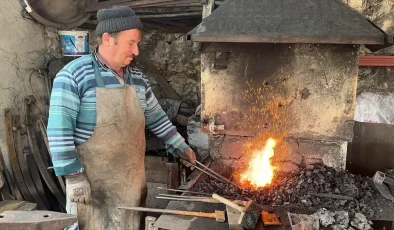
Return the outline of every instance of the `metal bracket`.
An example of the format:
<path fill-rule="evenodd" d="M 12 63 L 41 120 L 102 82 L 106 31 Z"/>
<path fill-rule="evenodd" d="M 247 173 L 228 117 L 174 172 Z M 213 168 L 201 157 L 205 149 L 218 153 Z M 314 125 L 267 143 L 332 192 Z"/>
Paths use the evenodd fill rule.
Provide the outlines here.
<path fill-rule="evenodd" d="M 215 125 L 215 119 L 211 119 L 211 120 L 208 126 L 208 130 L 213 134 L 217 134 L 218 131 L 223 131 L 224 129 L 224 125 Z"/>

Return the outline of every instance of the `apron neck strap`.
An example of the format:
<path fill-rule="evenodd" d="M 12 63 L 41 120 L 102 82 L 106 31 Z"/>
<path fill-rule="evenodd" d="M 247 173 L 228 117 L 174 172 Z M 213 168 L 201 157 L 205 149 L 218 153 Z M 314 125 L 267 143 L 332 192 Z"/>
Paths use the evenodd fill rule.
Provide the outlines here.
<path fill-rule="evenodd" d="M 97 63 L 94 56 L 92 54 L 92 60 L 94 71 L 95 76 L 97 84 L 98 87 L 101 88 L 105 88 L 105 86 L 102 75 L 101 76 L 101 72 Z"/>

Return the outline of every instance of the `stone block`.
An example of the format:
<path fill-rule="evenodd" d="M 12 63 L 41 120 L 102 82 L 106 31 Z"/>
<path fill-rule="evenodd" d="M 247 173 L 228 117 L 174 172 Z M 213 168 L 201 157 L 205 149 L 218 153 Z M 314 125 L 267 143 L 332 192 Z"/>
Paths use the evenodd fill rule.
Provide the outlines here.
<path fill-rule="evenodd" d="M 288 173 L 293 172 L 298 172 L 299 170 L 299 166 L 297 164 L 290 162 L 280 162 L 278 165 L 278 167 L 279 171 Z"/>
<path fill-rule="evenodd" d="M 234 136 L 227 135 L 224 139 L 224 140 L 221 146 L 220 151 L 221 156 L 226 159 L 240 159 L 244 153 L 243 148 L 244 144 L 248 141 L 248 138 L 246 138 Z M 245 153 L 248 155 L 254 153 Z"/>
<path fill-rule="evenodd" d="M 310 165 L 319 164 L 323 163 L 323 160 L 318 158 L 305 158 L 304 160 L 304 164 L 306 165 Z"/>

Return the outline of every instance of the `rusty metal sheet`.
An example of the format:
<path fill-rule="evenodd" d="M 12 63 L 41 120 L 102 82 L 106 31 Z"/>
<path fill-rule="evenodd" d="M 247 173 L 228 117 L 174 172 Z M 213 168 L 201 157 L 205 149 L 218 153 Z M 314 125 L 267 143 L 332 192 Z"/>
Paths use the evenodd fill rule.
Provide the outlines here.
<path fill-rule="evenodd" d="M 0 214 L 0 229 L 13 229 L 28 230 L 51 229 L 63 229 L 68 226 L 72 225 L 73 223 L 77 222 L 77 216 L 73 215 L 62 213 L 47 211 L 6 211 Z"/>
<path fill-rule="evenodd" d="M 55 197 L 63 209 L 65 208 L 66 204 L 66 200 L 65 195 L 59 189 L 52 178 L 47 169 L 48 167 L 43 160 L 40 153 L 38 148 L 34 131 L 31 123 L 30 112 L 31 107 L 35 102 L 35 98 L 29 96 L 25 98 L 26 107 L 25 105 L 26 111 L 26 119 L 25 117 L 27 136 L 28 136 L 28 140 L 30 147 L 38 168 L 43 178 L 49 189 Z"/>
<path fill-rule="evenodd" d="M 336 140 L 351 141 L 353 136 L 353 123 L 348 121 L 353 121 L 358 71 L 357 47 L 343 45 L 259 44 L 255 48 L 261 52 L 251 52 L 251 46 L 245 46 L 246 51 L 238 50 L 229 54 L 221 53 L 206 53 L 201 56 L 202 107 L 201 122 L 203 132 L 213 134 L 225 134 L 241 136 L 252 136 L 269 131 L 287 131 L 287 136 L 309 138 L 321 140 Z M 223 51 L 229 51 L 232 49 L 228 48 Z M 276 116 L 282 114 L 283 118 Z"/>
<path fill-rule="evenodd" d="M 25 148 L 25 152 L 29 151 L 28 152 L 26 155 L 26 160 L 29 167 L 30 172 L 35 186 L 40 196 L 45 203 L 47 207 L 50 207 L 49 201 L 43 186 L 41 178 L 36 164 L 34 160 L 34 158 L 29 148 L 27 151 Z"/>
<path fill-rule="evenodd" d="M 18 187 L 20 190 L 25 200 L 30 202 L 34 202 L 32 197 L 24 181 L 19 163 L 18 161 L 17 154 L 15 147 L 13 132 L 12 122 L 11 117 L 11 109 L 5 109 L 5 121 L 6 141 L 9 153 L 10 160 L 13 172 L 14 172 L 14 177 Z M 21 197 L 17 197 L 18 200 L 23 198 Z"/>
<path fill-rule="evenodd" d="M 14 129 L 14 135 L 15 147 L 19 163 L 24 180 L 29 191 L 33 199 L 38 206 L 39 209 L 44 210 L 49 209 L 49 205 L 46 205 L 39 195 L 35 186 L 32 179 L 27 162 L 26 161 L 23 149 L 24 148 L 22 140 L 20 117 L 19 115 L 14 115 L 16 116 L 12 116 L 12 120 Z"/>

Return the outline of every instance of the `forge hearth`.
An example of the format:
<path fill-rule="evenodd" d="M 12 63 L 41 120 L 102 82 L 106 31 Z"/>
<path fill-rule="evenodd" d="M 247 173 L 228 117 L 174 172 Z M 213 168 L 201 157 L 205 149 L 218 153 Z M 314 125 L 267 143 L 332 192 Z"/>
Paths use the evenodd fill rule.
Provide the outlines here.
<path fill-rule="evenodd" d="M 188 33 L 188 38 L 193 41 L 202 43 L 201 70 L 201 95 L 202 107 L 201 118 L 202 130 L 209 134 L 210 154 L 213 159 L 226 160 L 234 160 L 234 167 L 244 167 L 269 137 L 278 141 L 272 161 L 282 172 L 298 172 L 302 167 L 312 169 L 315 164 L 323 164 L 338 169 L 345 169 L 347 146 L 353 137 L 353 126 L 358 70 L 358 53 L 360 45 L 365 45 L 376 49 L 384 47 L 386 35 L 363 16 L 340 0 L 310 0 L 306 1 L 288 0 L 266 0 L 262 1 L 234 0 L 226 2 L 211 12 L 204 12 L 206 16 L 198 26 Z"/>
<path fill-rule="evenodd" d="M 296 173 L 279 173 L 275 175 L 271 183 L 261 188 L 253 189 L 243 189 L 237 188 L 229 184 L 224 184 L 204 175 L 199 179 L 192 189 L 194 191 L 209 193 L 215 193 L 236 200 L 253 200 L 261 205 L 275 207 L 280 207 L 292 212 L 311 214 L 322 208 L 332 211 L 342 210 L 349 212 L 350 216 L 356 213 L 362 213 L 369 219 L 373 218 L 374 214 L 379 211 L 377 207 L 372 207 L 369 201 L 377 195 L 376 191 L 370 178 L 354 175 L 345 171 L 339 171 L 319 163 L 313 170 L 302 168 Z M 212 167 L 234 181 L 237 181 L 234 175 L 235 169 L 231 169 L 226 164 L 215 163 Z M 332 195 L 336 198 L 323 197 Z"/>
<path fill-rule="evenodd" d="M 238 161 L 238 165 L 244 165 L 249 161 L 252 154 L 264 145 L 265 141 L 270 137 L 278 140 L 273 161 L 282 171 L 298 171 L 299 166 L 311 167 L 315 164 L 323 163 L 329 166 L 339 169 L 344 169 L 346 164 L 347 143 L 353 139 L 353 122 L 356 92 L 358 64 L 357 59 L 358 47 L 345 45 L 285 44 L 230 44 L 212 45 L 206 49 L 205 60 L 202 64 L 202 94 L 204 99 L 202 106 L 202 125 L 204 130 L 210 134 L 210 154 L 213 159 L 231 159 Z M 220 69 L 214 67 L 220 61 Z M 220 55 L 213 51 L 221 51 Z M 231 45 L 238 47 L 233 49 Z"/>

